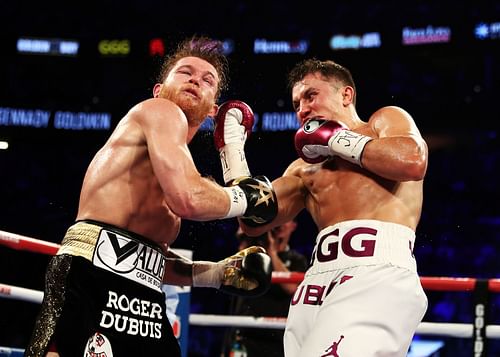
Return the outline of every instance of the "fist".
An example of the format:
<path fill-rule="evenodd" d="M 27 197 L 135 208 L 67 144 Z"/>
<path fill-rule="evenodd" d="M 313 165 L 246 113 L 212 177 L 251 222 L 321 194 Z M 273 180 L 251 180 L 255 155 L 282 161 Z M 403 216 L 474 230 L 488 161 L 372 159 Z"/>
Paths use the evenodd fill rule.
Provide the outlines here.
<path fill-rule="evenodd" d="M 252 246 L 242 250 L 237 253 L 218 262 L 196 261 L 192 263 L 192 285 L 195 287 L 208 287 L 217 288 L 226 293 L 241 296 L 259 296 L 265 293 L 271 285 L 272 269 L 271 259 L 263 247 L 256 246 Z"/>
<path fill-rule="evenodd" d="M 252 110 L 248 104 L 238 100 L 229 100 L 222 104 L 219 108 L 218 112 L 215 117 L 215 122 L 214 139 L 216 148 L 220 151 L 226 144 L 234 143 L 243 144 L 250 135 L 254 122 L 254 115 Z"/>
<path fill-rule="evenodd" d="M 313 164 L 321 162 L 327 159 L 330 154 L 330 149 L 328 145 L 329 139 L 339 131 L 347 129 L 344 125 L 335 121 L 318 118 L 311 118 L 302 125 L 295 134 L 295 147 L 298 154 L 305 162 Z"/>
<path fill-rule="evenodd" d="M 269 288 L 271 284 L 272 268 L 271 258 L 266 253 L 264 248 L 256 246 L 251 246 L 239 252 L 232 256 L 225 259 L 221 262 L 225 267 L 220 290 L 226 293 L 239 296 L 256 297 L 265 293 Z"/>
<path fill-rule="evenodd" d="M 277 216 L 278 210 L 278 204 L 276 194 L 271 183 L 267 177 L 263 176 L 257 176 L 255 177 L 244 177 L 234 180 L 232 184 L 239 186 L 245 195 L 247 202 L 247 208 L 244 214 L 241 218 L 246 225 L 253 227 L 264 225 L 272 221 Z"/>

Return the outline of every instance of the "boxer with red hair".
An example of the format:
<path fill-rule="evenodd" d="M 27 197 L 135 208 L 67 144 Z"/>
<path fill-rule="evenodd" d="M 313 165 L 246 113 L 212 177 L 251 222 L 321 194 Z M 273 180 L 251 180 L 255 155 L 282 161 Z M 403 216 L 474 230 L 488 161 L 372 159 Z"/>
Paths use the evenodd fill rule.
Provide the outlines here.
<path fill-rule="evenodd" d="M 267 187 L 264 181 L 248 178 L 230 187 L 223 187 L 199 174 L 187 146 L 207 116 L 214 116 L 219 108 L 216 102 L 227 83 L 227 61 L 222 52 L 222 43 L 205 37 L 193 37 L 185 40 L 166 58 L 158 81 L 153 90 L 153 97 L 136 104 L 119 122 L 108 140 L 94 157 L 87 170 L 83 183 L 76 220 L 67 230 L 57 255 L 53 257 L 47 269 L 44 299 L 25 357 L 122 356 L 181 356 L 180 348 L 167 320 L 165 301 L 161 284 L 216 288 L 235 295 L 260 295 L 270 286 L 271 262 L 262 247 L 250 247 L 218 262 L 191 261 L 179 256 L 169 248 L 177 237 L 182 219 L 204 221 L 245 215 L 249 220 L 268 221 L 276 214 L 275 200 L 269 201 L 270 205 L 259 204 L 262 194 L 259 184 Z M 245 123 L 251 127 L 251 120 Z"/>

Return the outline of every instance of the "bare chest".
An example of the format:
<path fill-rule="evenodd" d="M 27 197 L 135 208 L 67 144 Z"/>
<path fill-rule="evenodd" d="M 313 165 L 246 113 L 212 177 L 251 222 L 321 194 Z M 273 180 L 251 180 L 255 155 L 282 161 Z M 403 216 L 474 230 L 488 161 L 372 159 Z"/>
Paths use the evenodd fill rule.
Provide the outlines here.
<path fill-rule="evenodd" d="M 349 164 L 344 163 L 339 163 L 335 160 L 330 160 L 322 164 L 316 165 L 308 165 L 302 169 L 301 176 L 303 182 L 310 194 L 315 196 L 322 195 L 326 196 L 332 194 L 338 195 L 343 193 L 348 196 L 352 193 L 358 192 L 365 185 L 372 181 L 366 177 L 366 175 Z"/>
<path fill-rule="evenodd" d="M 392 193 L 395 188 L 393 183 L 372 175 L 360 168 L 344 161 L 334 159 L 320 165 L 306 165 L 301 172 L 301 178 L 307 190 L 306 205 L 308 209 L 317 221 L 325 221 L 350 219 L 371 214 L 381 203 L 392 199 Z"/>

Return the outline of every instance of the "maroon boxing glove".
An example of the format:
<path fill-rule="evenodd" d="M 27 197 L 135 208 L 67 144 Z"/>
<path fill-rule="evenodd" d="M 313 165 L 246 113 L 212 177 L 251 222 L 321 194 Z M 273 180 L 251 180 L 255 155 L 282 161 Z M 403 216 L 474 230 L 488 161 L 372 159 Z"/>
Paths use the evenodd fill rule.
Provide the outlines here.
<path fill-rule="evenodd" d="M 297 131 L 295 138 L 295 143 L 296 149 L 300 157 L 305 161 L 309 163 L 318 163 L 325 160 L 330 156 L 336 156 L 353 163 L 362 166 L 361 159 L 365 146 L 372 138 L 349 130 L 342 124 L 335 121 L 318 118 L 311 118 Z"/>
<path fill-rule="evenodd" d="M 215 124 L 214 137 L 215 145 L 219 152 L 223 170 L 224 181 L 227 183 L 239 177 L 250 176 L 250 172 L 246 160 L 244 150 L 244 145 L 246 140 L 250 135 L 254 122 L 254 115 L 252 110 L 248 104 L 238 100 L 230 100 L 221 105 L 215 118 Z"/>
<path fill-rule="evenodd" d="M 328 145 L 330 138 L 339 131 L 347 129 L 345 126 L 335 121 L 318 118 L 311 118 L 302 125 L 295 134 L 295 147 L 298 154 L 303 160 L 309 163 L 318 163 L 327 159 L 331 154 Z"/>

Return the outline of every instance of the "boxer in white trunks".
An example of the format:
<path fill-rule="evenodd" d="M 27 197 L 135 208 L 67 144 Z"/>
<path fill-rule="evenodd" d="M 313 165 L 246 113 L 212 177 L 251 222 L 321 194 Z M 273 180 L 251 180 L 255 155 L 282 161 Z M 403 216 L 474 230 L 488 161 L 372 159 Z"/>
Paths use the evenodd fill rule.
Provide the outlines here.
<path fill-rule="evenodd" d="M 356 111 L 356 88 L 350 72 L 344 67 L 334 62 L 311 59 L 300 63 L 290 72 L 289 80 L 294 108 L 301 126 L 295 137 L 295 145 L 300 158 L 291 163 L 283 175 L 272 182 L 278 201 L 278 216 L 270 223 L 252 227 L 240 219 L 244 233 L 251 235 L 257 235 L 293 218 L 304 208 L 310 213 L 319 230 L 310 267 L 292 299 L 284 337 L 285 357 L 376 357 L 402 357 L 406 355 L 414 333 L 427 308 L 427 299 L 420 283 L 413 253 L 415 233 L 421 214 L 423 195 L 423 180 L 427 169 L 428 149 L 412 117 L 400 107 L 384 107 L 373 113 L 367 121 L 361 120 Z M 236 166 L 233 176 L 239 176 L 245 172 Z M 217 117 L 217 122 L 227 121 L 227 117 Z"/>

